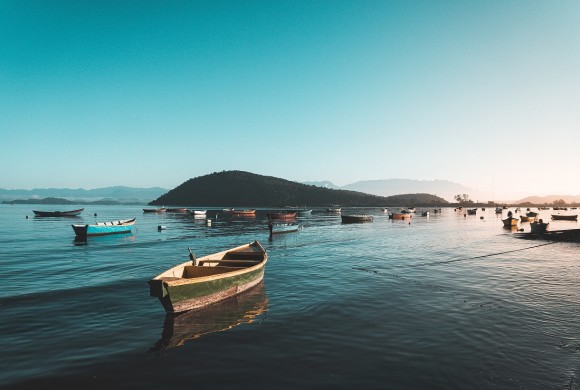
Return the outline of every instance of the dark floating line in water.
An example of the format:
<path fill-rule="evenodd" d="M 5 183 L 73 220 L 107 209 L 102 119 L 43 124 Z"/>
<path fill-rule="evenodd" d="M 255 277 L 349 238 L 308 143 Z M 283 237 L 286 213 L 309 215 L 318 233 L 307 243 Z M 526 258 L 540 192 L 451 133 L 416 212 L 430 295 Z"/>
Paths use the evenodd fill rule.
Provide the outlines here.
<path fill-rule="evenodd" d="M 507 251 L 477 256 L 469 258 L 463 258 L 444 261 L 436 262 L 423 263 L 419 264 L 407 265 L 402 265 L 396 266 L 393 268 L 415 268 L 425 266 L 429 266 L 445 264 L 476 259 L 489 257 L 504 254 L 526 250 L 554 244 L 558 242 L 550 242 L 548 243 L 540 244 L 525 248 L 516 249 Z"/>

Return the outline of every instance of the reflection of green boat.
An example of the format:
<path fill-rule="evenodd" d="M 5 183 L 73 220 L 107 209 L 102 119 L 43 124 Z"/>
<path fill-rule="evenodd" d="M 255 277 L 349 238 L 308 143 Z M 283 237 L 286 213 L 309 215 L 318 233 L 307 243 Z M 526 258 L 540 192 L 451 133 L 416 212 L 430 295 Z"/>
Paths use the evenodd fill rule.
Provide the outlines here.
<path fill-rule="evenodd" d="M 191 260 L 171 268 L 157 276 L 149 281 L 150 295 L 158 297 L 167 313 L 175 313 L 200 308 L 228 298 L 243 292 L 258 284 L 263 278 L 268 254 L 257 240 L 252 243 L 202 257 L 197 259 L 190 253 Z"/>
<path fill-rule="evenodd" d="M 253 322 L 268 310 L 268 302 L 263 281 L 246 292 L 210 306 L 202 310 L 194 310 L 177 314 L 166 314 L 165 322 L 161 339 L 151 348 L 150 352 L 157 351 L 183 345 L 186 341 L 198 338 L 210 333 L 228 330 L 238 325 Z"/>

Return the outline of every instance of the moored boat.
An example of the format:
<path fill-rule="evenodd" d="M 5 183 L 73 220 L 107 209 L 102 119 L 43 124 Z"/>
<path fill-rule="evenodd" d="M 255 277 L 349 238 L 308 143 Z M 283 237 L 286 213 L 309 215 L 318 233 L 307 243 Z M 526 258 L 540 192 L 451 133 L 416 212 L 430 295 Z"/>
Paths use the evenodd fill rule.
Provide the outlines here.
<path fill-rule="evenodd" d="M 81 208 L 81 209 L 66 211 L 45 211 L 33 210 L 33 213 L 38 217 L 63 217 L 76 216 L 80 214 L 84 209 L 85 208 Z"/>
<path fill-rule="evenodd" d="M 155 209 L 143 209 L 143 212 L 146 213 L 161 213 L 166 212 L 166 208 L 157 208 Z"/>
<path fill-rule="evenodd" d="M 269 228 L 270 235 L 285 233 L 289 233 L 298 231 L 300 229 L 300 225 L 296 223 L 274 223 L 270 222 L 268 225 L 268 230 Z"/>
<path fill-rule="evenodd" d="M 373 222 L 373 217 L 372 215 L 360 214 L 347 215 L 341 214 L 341 219 L 343 224 L 350 223 L 358 223 Z"/>
<path fill-rule="evenodd" d="M 467 209 L 467 214 L 470 215 L 476 215 L 477 211 L 477 209 L 475 208 L 471 209 Z"/>
<path fill-rule="evenodd" d="M 536 218 L 539 214 L 540 213 L 530 211 L 526 213 L 526 216 L 532 218 Z"/>
<path fill-rule="evenodd" d="M 205 256 L 198 259 L 190 252 L 191 260 L 173 267 L 158 275 L 149 281 L 150 295 L 158 298 L 166 311 L 170 313 L 176 313 L 194 309 L 198 309 L 241 293 L 256 285 L 263 280 L 265 268 L 267 261 L 267 252 L 258 241 L 254 242 Z"/>
<path fill-rule="evenodd" d="M 519 219 L 510 216 L 509 218 L 503 219 L 502 220 L 504 227 L 510 227 L 517 226 L 518 220 Z"/>
<path fill-rule="evenodd" d="M 207 210 L 190 210 L 191 214 L 195 216 L 205 216 L 207 212 Z"/>
<path fill-rule="evenodd" d="M 99 236 L 104 235 L 117 234 L 130 233 L 133 226 L 135 222 L 136 218 L 131 219 L 121 220 L 105 222 L 101 222 L 94 224 L 73 224 L 72 227 L 77 237 Z"/>
<path fill-rule="evenodd" d="M 326 208 L 326 211 L 330 213 L 340 213 L 341 211 L 341 207 L 339 206 L 333 206 Z"/>
<path fill-rule="evenodd" d="M 166 211 L 168 213 L 187 213 L 190 211 L 186 208 L 167 208 Z"/>
<path fill-rule="evenodd" d="M 560 220 L 577 221 L 578 216 L 577 214 L 573 215 L 554 214 L 552 214 L 551 217 L 554 220 Z"/>
<path fill-rule="evenodd" d="M 545 223 L 540 219 L 539 221 L 533 222 L 530 224 L 531 232 L 532 233 L 538 234 L 542 234 L 547 232 L 549 227 L 549 223 Z"/>

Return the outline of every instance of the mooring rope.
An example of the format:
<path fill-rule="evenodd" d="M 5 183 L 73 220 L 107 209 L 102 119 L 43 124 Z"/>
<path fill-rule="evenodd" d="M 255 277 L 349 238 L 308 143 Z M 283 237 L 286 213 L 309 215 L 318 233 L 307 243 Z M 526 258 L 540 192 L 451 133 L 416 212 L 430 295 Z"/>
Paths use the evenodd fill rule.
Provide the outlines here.
<path fill-rule="evenodd" d="M 537 248 L 540 247 L 557 243 L 558 242 L 550 242 L 523 248 L 506 251 L 477 256 L 468 258 L 463 258 L 455 259 L 444 261 L 424 263 L 417 264 L 401 265 L 396 265 L 390 268 L 414 268 L 418 267 L 436 265 L 452 263 L 462 261 L 472 260 L 476 259 L 489 257 L 504 254 Z M 360 267 L 353 267 L 353 269 L 359 270 L 370 271 L 370 270 Z"/>

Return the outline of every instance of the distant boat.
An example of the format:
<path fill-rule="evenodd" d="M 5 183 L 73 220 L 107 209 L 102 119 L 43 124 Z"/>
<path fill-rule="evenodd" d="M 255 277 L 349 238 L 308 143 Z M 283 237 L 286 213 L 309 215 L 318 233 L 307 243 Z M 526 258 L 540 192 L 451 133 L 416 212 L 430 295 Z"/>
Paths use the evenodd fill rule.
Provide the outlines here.
<path fill-rule="evenodd" d="M 143 212 L 146 213 L 159 213 L 166 212 L 166 208 L 157 208 L 155 209 L 143 209 Z"/>
<path fill-rule="evenodd" d="M 73 224 L 72 227 L 77 237 L 97 236 L 115 234 L 130 233 L 133 225 L 134 225 L 136 218 L 131 219 L 121 220 L 106 222 L 101 222 L 94 224 L 87 224 L 83 225 L 79 224 Z"/>
<path fill-rule="evenodd" d="M 552 214 L 551 217 L 554 220 L 560 220 L 577 221 L 578 216 L 577 214 L 573 215 L 566 215 L 556 214 Z"/>
<path fill-rule="evenodd" d="M 507 218 L 502 220 L 504 227 L 510 227 L 517 226 L 518 220 L 518 219 L 513 217 L 509 217 Z"/>
<path fill-rule="evenodd" d="M 343 224 L 354 223 L 358 223 L 373 222 L 373 215 L 359 214 L 347 215 L 343 214 L 342 213 L 341 218 Z"/>
<path fill-rule="evenodd" d="M 476 215 L 477 211 L 477 209 L 475 208 L 473 209 L 467 209 L 467 214 L 470 215 Z"/>
<path fill-rule="evenodd" d="M 239 294 L 260 283 L 263 279 L 268 256 L 266 251 L 258 241 L 205 256 L 198 259 L 190 252 L 191 260 L 173 267 L 158 275 L 149 281 L 150 295 L 158 298 L 167 313 L 176 313 L 205 307 L 211 304 Z"/>
<path fill-rule="evenodd" d="M 339 206 L 331 206 L 326 209 L 327 212 L 332 213 L 340 213 L 341 211 L 341 207 Z"/>
<path fill-rule="evenodd" d="M 500 207 L 496 207 L 495 212 L 497 214 L 501 214 L 502 212 L 502 208 Z"/>
<path fill-rule="evenodd" d="M 539 214 L 540 213 L 530 211 L 526 213 L 526 216 L 532 218 L 536 218 Z"/>
<path fill-rule="evenodd" d="M 171 213 L 187 213 L 190 211 L 186 208 L 168 208 L 167 207 L 166 212 Z"/>
<path fill-rule="evenodd" d="M 382 207 L 381 210 L 383 213 L 388 213 L 389 209 L 385 207 Z"/>
<path fill-rule="evenodd" d="M 84 209 L 85 208 L 81 208 L 81 209 L 66 211 L 43 211 L 33 210 L 34 214 L 38 217 L 63 217 L 76 216 L 80 214 Z"/>
<path fill-rule="evenodd" d="M 421 215 L 425 217 L 429 217 L 429 211 L 422 211 Z"/>
<path fill-rule="evenodd" d="M 191 214 L 195 216 L 205 216 L 207 212 L 207 210 L 191 210 Z"/>
<path fill-rule="evenodd" d="M 272 223 L 272 222 L 268 224 L 268 228 L 271 235 L 285 233 L 289 233 L 298 231 L 300 229 L 300 225 L 296 223 Z"/>

